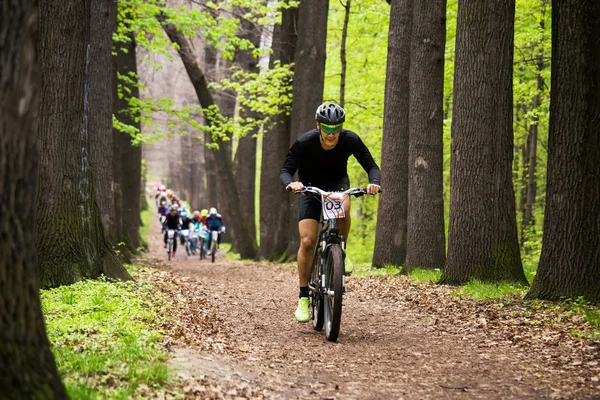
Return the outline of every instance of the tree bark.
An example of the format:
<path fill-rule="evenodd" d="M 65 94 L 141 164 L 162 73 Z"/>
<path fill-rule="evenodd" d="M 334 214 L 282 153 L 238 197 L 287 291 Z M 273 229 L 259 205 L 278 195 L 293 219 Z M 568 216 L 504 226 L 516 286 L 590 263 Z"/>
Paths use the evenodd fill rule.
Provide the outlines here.
<path fill-rule="evenodd" d="M 446 8 L 446 0 L 413 0 L 413 14 L 410 64 L 409 139 L 408 172 L 409 172 L 407 245 L 406 262 L 407 267 L 442 268 L 445 262 L 445 241 L 443 191 L 443 105 Z"/>
<path fill-rule="evenodd" d="M 374 252 L 372 263 L 374 267 L 382 267 L 386 265 L 403 265 L 405 261 L 407 240 L 408 179 L 409 117 L 409 85 L 410 49 L 412 26 L 412 0 L 397 0 L 391 6 L 388 47 L 383 132 L 382 159 L 382 186 L 385 192 L 379 199 Z"/>
<path fill-rule="evenodd" d="M 93 174 L 96 198 L 103 226 L 111 242 L 116 243 L 115 213 L 113 187 L 113 155 L 112 114 L 113 90 L 112 83 L 112 35 L 116 22 L 116 3 L 111 0 L 98 0 L 91 3 L 90 35 L 89 94 L 89 109 L 94 111 L 89 113 L 90 149 L 90 164 L 94 172 Z"/>
<path fill-rule="evenodd" d="M 242 213 L 241 202 L 237 192 L 230 155 L 225 151 L 214 151 L 215 161 L 218 172 L 227 195 L 223 199 L 230 216 L 229 222 L 239 239 L 238 248 L 241 258 L 250 259 L 257 259 L 259 255 L 254 233 L 250 228 Z M 204 110 L 215 105 L 204 74 L 199 67 L 187 40 L 173 25 L 167 24 L 162 21 L 164 29 L 171 41 L 179 46 L 178 53 L 180 56 L 199 100 L 201 106 Z M 207 117 L 207 125 L 212 123 Z"/>
<path fill-rule="evenodd" d="M 245 200 L 242 203 L 242 211 L 249 228 L 255 235 L 256 231 L 255 191 L 256 187 L 255 181 L 256 173 L 257 141 L 255 135 L 258 134 L 258 126 L 244 136 L 239 138 L 234 161 L 235 170 L 236 184 L 240 198 Z M 259 73 L 258 61 L 253 55 L 251 50 L 237 51 L 234 61 L 243 71 L 250 73 Z M 260 46 L 260 33 L 249 20 L 242 19 L 240 28 L 241 32 L 240 37 L 249 41 L 258 49 Z M 251 118 L 258 118 L 258 113 L 243 108 L 240 112 L 240 119 Z M 243 16 L 247 10 L 239 10 Z"/>
<path fill-rule="evenodd" d="M 132 146 L 132 138 L 129 134 L 113 129 L 114 170 L 113 177 L 115 196 L 114 200 L 117 217 L 117 242 L 122 255 L 126 256 L 125 260 L 130 260 L 130 253 L 136 254 L 141 246 L 141 239 L 139 235 L 139 227 L 141 226 L 140 209 L 142 171 L 141 167 L 142 157 L 142 150 L 141 145 Z M 118 83 L 129 90 L 128 97 L 139 98 L 139 88 L 124 82 L 118 82 L 116 73 L 127 76 L 131 79 L 137 80 L 136 40 L 131 34 L 129 42 L 115 44 L 117 54 L 113 58 L 114 99 L 113 104 L 113 114 L 121 122 L 141 130 L 141 125 L 138 119 L 129 112 L 127 97 L 120 98 L 116 93 Z"/>
<path fill-rule="evenodd" d="M 521 261 L 517 233 L 515 203 L 512 179 L 513 139 L 512 116 L 512 79 L 515 0 L 490 3 L 459 0 L 457 25 L 452 134 L 450 221 L 447 262 L 441 279 L 442 283 L 458 284 L 474 279 L 489 281 L 512 281 L 527 284 Z"/>
<path fill-rule="evenodd" d="M 39 282 L 35 233 L 30 224 L 36 219 L 36 188 L 38 176 L 38 149 L 36 145 L 37 117 L 40 82 L 40 71 L 36 47 L 39 10 L 37 0 L 21 0 L 4 4 L 0 20 L 0 91 L 2 95 L 0 102 L 0 201 L 2 206 L 3 222 L 0 226 L 0 235 L 3 239 L 0 252 L 0 320 L 2 328 L 0 332 L 0 390 L 4 399 L 69 399 L 59 375 L 46 333 L 39 295 Z"/>
<path fill-rule="evenodd" d="M 72 0 L 67 3 L 49 0 L 40 2 L 40 56 L 43 81 L 41 97 L 39 134 L 40 150 L 40 160 L 37 227 L 42 287 L 53 287 L 73 283 L 85 278 L 94 278 L 103 274 L 111 278 L 126 280 L 132 279 L 116 256 L 103 230 L 100 213 L 95 196 L 95 187 L 90 166 L 90 148 L 89 115 L 90 0 L 80 2 Z"/>
<path fill-rule="evenodd" d="M 591 0 L 583 1 L 552 1 L 552 65 L 550 111 L 550 125 L 548 146 L 547 189 L 542 252 L 536 276 L 526 299 L 535 298 L 557 300 L 564 297 L 575 298 L 581 296 L 594 303 L 600 302 L 600 162 L 600 137 L 600 49 L 600 24 L 600 3 Z"/>
<path fill-rule="evenodd" d="M 341 68 L 340 79 L 340 106 L 344 108 L 345 100 L 346 73 L 347 66 L 346 53 L 346 47 L 348 27 L 350 16 L 351 4 L 351 0 L 346 0 L 346 4 L 344 6 L 345 11 L 342 32 L 340 51 Z"/>
<path fill-rule="evenodd" d="M 296 48 L 291 119 L 291 131 L 290 144 L 293 144 L 300 135 L 315 128 L 315 111 L 322 102 L 323 97 L 324 77 L 326 58 L 327 21 L 329 4 L 329 0 L 304 0 L 300 2 L 299 8 L 297 44 Z M 286 254 L 291 260 L 296 258 L 299 245 L 299 237 L 297 215 L 297 196 L 293 194 L 288 195 L 291 207 L 288 212 L 289 218 L 288 244 Z"/>
<path fill-rule="evenodd" d="M 264 134 L 262 153 L 260 189 L 260 251 L 263 258 L 270 260 L 277 260 L 284 254 L 288 244 L 288 228 L 290 221 L 290 201 L 288 193 L 280 189 L 279 169 L 274 167 L 282 163 L 290 146 L 291 128 L 291 116 L 282 113 L 276 125 Z M 297 37 L 298 8 L 290 8 L 282 11 L 282 24 L 275 26 L 273 36 L 273 57 L 279 60 L 283 66 L 294 62 Z"/>

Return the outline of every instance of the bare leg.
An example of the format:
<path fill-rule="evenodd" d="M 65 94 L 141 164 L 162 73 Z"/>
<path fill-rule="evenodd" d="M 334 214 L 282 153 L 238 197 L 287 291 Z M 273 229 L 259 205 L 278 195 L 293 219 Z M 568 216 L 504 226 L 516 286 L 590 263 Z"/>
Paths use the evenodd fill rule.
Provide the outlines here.
<path fill-rule="evenodd" d="M 299 287 L 308 286 L 312 267 L 313 255 L 318 233 L 318 221 L 310 219 L 304 219 L 299 222 L 300 246 L 297 257 L 298 263 Z"/>

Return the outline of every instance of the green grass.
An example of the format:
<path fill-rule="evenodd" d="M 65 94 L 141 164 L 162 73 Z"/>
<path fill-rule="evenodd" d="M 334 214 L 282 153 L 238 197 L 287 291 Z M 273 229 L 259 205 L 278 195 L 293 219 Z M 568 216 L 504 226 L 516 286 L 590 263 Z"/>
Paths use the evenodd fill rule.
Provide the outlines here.
<path fill-rule="evenodd" d="M 452 294 L 467 296 L 475 300 L 486 300 L 495 299 L 517 295 L 523 297 L 527 291 L 529 287 L 519 284 L 500 282 L 502 283 L 494 283 L 484 282 L 477 280 L 472 280 L 458 289 Z"/>
<path fill-rule="evenodd" d="M 165 320 L 156 302 L 165 301 L 150 284 L 143 282 L 112 283 L 101 280 L 79 282 L 73 285 L 41 291 L 42 304 L 49 338 L 60 371 L 71 398 L 80 399 L 112 398 L 123 399 L 134 397 L 137 387 L 142 384 L 155 388 L 170 383 L 170 374 L 166 364 L 167 354 L 160 341 L 162 333 L 158 325 Z"/>
<path fill-rule="evenodd" d="M 149 239 L 150 232 L 151 228 L 151 224 L 155 218 L 156 213 L 148 209 L 141 212 L 140 217 L 141 217 L 142 225 L 139 229 L 140 237 L 143 243 L 147 246 Z"/>

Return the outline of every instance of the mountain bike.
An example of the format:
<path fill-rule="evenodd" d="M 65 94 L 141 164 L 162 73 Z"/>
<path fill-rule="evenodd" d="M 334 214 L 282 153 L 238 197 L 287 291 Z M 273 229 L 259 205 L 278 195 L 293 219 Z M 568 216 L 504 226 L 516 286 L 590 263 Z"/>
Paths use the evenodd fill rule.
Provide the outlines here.
<path fill-rule="evenodd" d="M 211 232 L 211 250 L 210 248 L 211 254 L 211 262 L 215 262 L 216 253 L 218 248 L 218 243 L 217 245 L 218 240 L 219 230 L 217 230 L 211 229 L 210 234 Z"/>
<path fill-rule="evenodd" d="M 206 258 L 207 251 L 206 250 L 206 229 L 203 227 L 201 227 L 199 232 L 198 235 L 198 240 L 199 256 L 201 260 Z"/>
<path fill-rule="evenodd" d="M 190 256 L 190 251 L 189 232 L 190 232 L 189 229 L 182 229 L 180 232 L 181 235 L 182 245 L 184 245 L 187 255 Z"/>
<path fill-rule="evenodd" d="M 168 240 L 167 245 L 167 249 L 168 259 L 170 262 L 173 249 L 173 244 L 175 239 L 176 241 L 176 231 L 168 228 L 167 233 Z"/>
<path fill-rule="evenodd" d="M 338 224 L 340 219 L 345 218 L 345 211 L 343 205 L 345 199 L 350 196 L 360 197 L 368 193 L 365 188 L 354 188 L 341 192 L 332 192 L 324 191 L 316 187 L 307 186 L 303 190 L 295 193 L 309 193 L 322 201 L 322 218 L 320 222 L 320 230 L 318 236 L 318 243 L 315 249 L 309 286 L 311 306 L 311 317 L 312 325 L 315 330 L 320 331 L 325 327 L 325 336 L 328 341 L 335 342 L 339 336 L 342 308 L 342 299 L 345 292 L 345 249 L 346 245 L 344 236 L 340 234 Z"/>

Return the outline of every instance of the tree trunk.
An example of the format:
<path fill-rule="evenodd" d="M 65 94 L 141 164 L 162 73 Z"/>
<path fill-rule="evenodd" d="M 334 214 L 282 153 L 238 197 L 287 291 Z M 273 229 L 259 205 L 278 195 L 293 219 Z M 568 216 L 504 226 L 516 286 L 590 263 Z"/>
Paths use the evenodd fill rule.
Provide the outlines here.
<path fill-rule="evenodd" d="M 229 221 L 230 225 L 239 237 L 238 248 L 241 258 L 250 259 L 257 259 L 259 255 L 254 233 L 250 228 L 242 213 L 241 200 L 238 195 L 230 156 L 226 151 L 214 151 L 215 162 L 221 182 L 227 194 L 223 199 L 230 216 Z M 201 106 L 204 110 L 215 105 L 204 74 L 199 67 L 187 40 L 173 25 L 163 23 L 163 27 L 172 42 L 177 44 L 179 48 L 178 51 L 190 79 L 198 97 Z M 211 125 L 212 121 L 207 118 L 207 124 Z"/>
<path fill-rule="evenodd" d="M 391 6 L 388 46 L 383 133 L 382 158 L 382 186 L 384 193 L 379 200 L 374 251 L 372 263 L 374 267 L 382 267 L 386 265 L 403 265 L 406 257 L 408 193 L 408 159 L 409 137 L 409 83 L 410 49 L 412 26 L 412 0 L 397 0 Z"/>
<path fill-rule="evenodd" d="M 84 278 L 97 277 L 103 274 L 111 278 L 127 280 L 132 279 L 116 256 L 103 230 L 100 213 L 95 196 L 95 187 L 90 166 L 90 149 L 89 114 L 90 0 L 80 2 L 72 0 L 67 3 L 49 0 L 41 2 L 40 13 L 40 54 L 43 82 L 39 115 L 40 164 L 37 229 L 42 287 L 54 287 L 76 282 Z"/>
<path fill-rule="evenodd" d="M 443 106 L 446 0 L 414 0 L 410 63 L 409 138 L 408 172 L 409 172 L 407 245 L 406 264 L 409 268 L 443 268 L 445 261 L 445 241 L 443 191 Z"/>
<path fill-rule="evenodd" d="M 206 163 L 207 196 L 206 197 L 208 204 L 205 208 L 216 206 L 218 205 L 217 187 L 218 175 L 217 177 L 216 159 L 213 151 L 205 146 L 204 151 Z M 212 46 L 206 44 L 205 49 L 204 65 L 207 75 L 210 76 L 212 70 L 216 64 L 216 49 Z M 212 143 L 212 138 L 210 132 L 205 132 L 204 137 L 204 143 Z"/>
<path fill-rule="evenodd" d="M 37 117 L 39 99 L 40 77 L 36 45 L 38 34 L 38 1 L 24 0 L 4 5 L 0 20 L 0 90 L 2 94 L 0 102 L 0 201 L 3 212 L 3 222 L 0 226 L 0 235 L 3 239 L 0 254 L 0 319 L 2 325 L 0 336 L 0 392 L 5 399 L 69 399 L 62 384 L 46 334 L 39 293 L 39 281 L 35 232 L 31 227 L 31 222 L 36 220 L 36 187 L 38 176 L 38 150 L 36 144 Z"/>
<path fill-rule="evenodd" d="M 242 208 L 243 216 L 254 236 L 256 232 L 255 189 L 257 145 L 257 141 L 254 136 L 258 133 L 258 128 L 239 138 L 234 162 L 235 170 L 236 184 L 240 198 L 245 200 L 242 203 Z M 237 52 L 234 62 L 244 71 L 250 73 L 259 73 L 258 61 L 253 55 L 251 50 L 246 50 Z M 250 21 L 243 19 L 241 22 L 241 32 L 240 37 L 249 41 L 258 49 L 260 46 L 260 33 Z M 240 112 L 240 119 L 251 118 L 258 118 L 258 113 L 243 108 Z M 239 10 L 241 14 L 245 14 L 244 10 Z"/>
<path fill-rule="evenodd" d="M 346 71 L 347 68 L 346 47 L 348 27 L 350 16 L 351 4 L 351 0 L 346 0 L 346 4 L 344 6 L 345 11 L 344 18 L 341 41 L 340 52 L 341 65 L 340 82 L 340 106 L 344 108 L 345 100 Z"/>
<path fill-rule="evenodd" d="M 300 2 L 299 9 L 297 44 L 296 48 L 291 119 L 291 131 L 290 144 L 293 144 L 300 135 L 315 128 L 315 111 L 322 102 L 323 97 L 324 77 L 326 56 L 327 23 L 329 0 L 304 0 Z M 288 195 L 291 206 L 288 211 L 289 219 L 288 244 L 286 252 L 289 258 L 295 259 L 299 246 L 297 196 L 293 194 Z"/>
<path fill-rule="evenodd" d="M 288 228 L 290 221 L 289 195 L 281 188 L 279 180 L 279 169 L 273 167 L 281 165 L 290 146 L 291 126 L 291 117 L 282 113 L 276 125 L 264 134 L 262 153 L 260 189 L 260 249 L 262 257 L 269 260 L 277 260 L 284 254 L 288 244 Z M 298 8 L 290 8 L 282 11 L 282 24 L 275 27 L 273 35 L 273 58 L 279 59 L 282 65 L 294 63 L 297 36 Z M 294 219 L 294 226 L 298 225 Z"/>
<path fill-rule="evenodd" d="M 536 113 L 529 128 L 528 143 L 529 150 L 528 155 L 528 177 L 526 194 L 525 209 L 523 221 L 523 229 L 525 233 L 530 226 L 535 226 L 535 220 L 533 215 L 533 211 L 537 190 L 537 176 L 536 172 L 537 164 L 537 146 L 539 123 L 539 118 Z M 540 100 L 544 85 L 544 81 L 541 74 L 545 67 L 543 60 L 543 53 L 539 52 L 537 56 L 537 66 L 538 70 L 537 83 L 537 88 L 538 92 L 533 99 L 533 108 L 537 113 L 542 102 Z M 543 30 L 544 24 L 542 20 L 541 26 Z M 529 251 L 526 247 L 524 250 Z M 524 239 L 527 236 L 523 235 Z"/>
<path fill-rule="evenodd" d="M 452 132 L 451 185 L 449 240 L 447 262 L 441 279 L 442 283 L 458 284 L 474 279 L 489 281 L 510 281 L 527 283 L 522 266 L 517 234 L 515 203 L 512 178 L 513 138 L 512 115 L 512 79 L 515 0 L 490 3 L 459 0 L 457 25 Z"/>
<path fill-rule="evenodd" d="M 542 252 L 536 276 L 531 289 L 526 298 L 553 299 L 582 297 L 596 303 L 600 302 L 600 184 L 600 139 L 598 133 L 600 129 L 600 27 L 600 3 L 593 1 L 583 2 L 568 0 L 552 2 L 552 65 L 550 111 L 550 125 L 548 147 L 547 189 Z"/>
<path fill-rule="evenodd" d="M 142 157 L 142 149 L 140 145 L 132 146 L 132 138 L 129 134 L 113 129 L 114 153 L 115 160 L 114 169 L 115 208 L 117 212 L 118 236 L 118 243 L 124 243 L 125 247 L 120 245 L 121 254 L 137 253 L 141 245 L 141 239 L 139 235 L 139 229 L 141 225 L 140 214 L 140 208 L 142 171 L 141 167 Z M 136 86 L 121 82 L 117 82 L 116 74 L 126 75 L 131 79 L 137 79 L 136 41 L 132 34 L 129 42 L 116 44 L 117 54 L 113 58 L 113 77 L 116 82 L 129 90 L 128 97 L 139 98 L 139 90 Z M 115 95 L 113 106 L 113 113 L 119 121 L 140 130 L 141 125 L 134 115 L 128 114 L 128 98 L 120 98 Z M 116 90 L 116 83 L 113 89 Z M 130 256 L 124 259 L 129 260 Z"/>
<path fill-rule="evenodd" d="M 116 21 L 116 3 L 112 0 L 98 0 L 91 3 L 90 33 L 89 96 L 89 109 L 94 111 L 89 113 L 90 151 L 90 164 L 93 171 L 96 199 L 104 229 L 112 244 L 116 242 L 115 213 L 113 187 L 113 155 L 112 114 L 113 90 L 112 81 L 112 36 Z"/>

